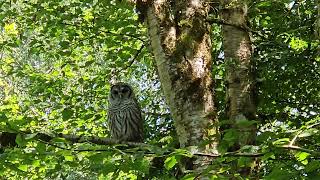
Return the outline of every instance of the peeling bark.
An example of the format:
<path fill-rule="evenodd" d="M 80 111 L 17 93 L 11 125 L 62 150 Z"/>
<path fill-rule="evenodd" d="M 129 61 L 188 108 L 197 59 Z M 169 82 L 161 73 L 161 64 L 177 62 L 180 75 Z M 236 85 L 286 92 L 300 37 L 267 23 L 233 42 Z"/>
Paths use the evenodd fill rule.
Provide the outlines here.
<path fill-rule="evenodd" d="M 211 152 L 216 152 L 217 136 L 217 129 L 212 125 L 215 121 L 215 112 L 213 86 L 213 81 L 211 75 L 211 52 L 210 25 L 205 21 L 207 17 L 208 9 L 204 0 L 173 1 L 161 0 L 156 0 L 148 4 L 145 22 L 146 22 L 151 43 L 151 47 L 157 66 L 162 88 L 174 120 L 181 147 L 199 145 L 204 140 L 211 138 L 212 142 L 210 147 Z M 209 149 L 208 145 L 205 149 Z"/>
<path fill-rule="evenodd" d="M 256 119 L 256 109 L 255 84 L 251 58 L 252 50 L 250 36 L 247 30 L 247 8 L 245 4 L 241 2 L 232 0 L 222 0 L 221 3 L 224 8 L 221 13 L 222 18 L 227 25 L 222 25 L 225 62 L 226 66 L 226 77 L 227 93 L 226 97 L 227 115 L 234 128 L 238 130 L 241 137 L 238 141 L 238 145 L 234 148 L 237 149 L 241 146 L 254 144 L 255 140 L 256 127 L 249 122 Z"/>

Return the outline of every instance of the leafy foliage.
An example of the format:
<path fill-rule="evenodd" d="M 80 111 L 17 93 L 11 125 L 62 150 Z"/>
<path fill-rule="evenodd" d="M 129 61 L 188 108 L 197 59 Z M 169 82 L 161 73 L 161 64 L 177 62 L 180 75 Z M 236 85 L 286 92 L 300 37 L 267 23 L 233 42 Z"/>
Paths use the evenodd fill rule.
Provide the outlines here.
<path fill-rule="evenodd" d="M 160 85 L 148 46 L 145 27 L 137 22 L 138 17 L 133 6 L 123 1 L 36 0 L 27 1 L 17 0 L 3 0 L 1 3 L 0 20 L 0 76 L 0 131 L 19 133 L 15 140 L 17 147 L 3 148 L 0 157 L 0 177 L 7 179 L 132 179 L 175 179 L 178 175 L 183 179 L 195 179 L 199 172 L 186 171 L 181 177 L 180 167 L 185 159 L 195 156 L 190 150 L 178 149 L 177 139 L 169 112 L 160 89 Z M 254 1 L 249 7 L 250 21 L 255 49 L 254 58 L 257 71 L 259 102 L 258 110 L 259 122 L 259 129 L 256 146 L 242 147 L 241 153 L 259 154 L 259 169 L 254 176 L 266 179 L 318 179 L 320 172 L 319 157 L 307 150 L 320 151 L 319 114 L 320 90 L 319 58 L 317 52 L 319 48 L 319 41 L 313 36 L 313 28 L 316 17 L 316 1 L 302 1 L 297 4 L 293 1 Z M 48 142 L 35 138 L 39 131 L 53 136 L 60 133 L 87 136 L 109 137 L 106 119 L 107 100 L 110 83 L 114 78 L 129 82 L 134 86 L 145 116 L 145 130 L 146 144 L 155 145 L 146 149 L 96 145 L 89 143 L 71 143 L 62 138 L 57 137 Z M 239 172 L 234 167 L 234 163 L 244 167 L 253 165 L 257 157 L 236 156 L 232 154 L 228 154 L 228 150 L 241 135 L 231 129 L 225 131 L 220 146 L 221 156 L 212 158 L 212 163 L 201 173 L 209 175 L 213 179 L 241 178 Z M 215 88 L 217 97 L 220 122 L 224 124 L 224 101 L 225 87 L 223 79 L 225 74 L 221 43 L 220 25 L 212 24 L 212 37 L 214 65 L 212 72 L 217 84 Z M 287 145 L 304 149 L 287 150 Z"/>

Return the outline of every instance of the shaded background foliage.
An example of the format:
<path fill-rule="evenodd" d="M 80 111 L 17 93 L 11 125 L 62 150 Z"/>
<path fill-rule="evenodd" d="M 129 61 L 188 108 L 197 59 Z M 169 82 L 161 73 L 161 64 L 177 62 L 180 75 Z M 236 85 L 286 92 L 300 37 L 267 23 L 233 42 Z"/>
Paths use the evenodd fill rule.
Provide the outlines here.
<path fill-rule="evenodd" d="M 106 118 L 107 112 L 107 100 L 110 83 L 115 79 L 129 82 L 134 86 L 145 116 L 146 143 L 158 145 L 163 149 L 150 149 L 156 154 L 147 154 L 134 148 L 129 152 L 125 152 L 113 147 L 99 146 L 88 143 L 71 144 L 60 138 L 54 139 L 52 143 L 34 140 L 32 134 L 26 136 L 22 134 L 16 138 L 17 147 L 3 149 L 0 158 L 0 176 L 10 179 L 25 177 L 32 179 L 44 178 L 67 179 L 84 178 L 88 179 L 123 178 L 133 179 L 145 177 L 154 177 L 166 179 L 175 177 L 180 157 L 186 155 L 184 151 L 179 151 L 164 157 L 163 153 L 167 148 L 178 147 L 172 120 L 162 94 L 156 70 L 152 60 L 146 35 L 146 28 L 137 21 L 138 17 L 132 5 L 125 2 L 113 1 L 81 1 L 75 0 L 53 1 L 45 0 L 17 1 L 1 0 L 0 73 L 1 77 L 0 82 L 0 127 L 1 131 L 19 131 L 44 132 L 50 134 L 60 133 L 104 137 L 108 137 Z M 319 177 L 320 162 L 307 153 L 301 152 L 288 152 L 274 148 L 274 145 L 291 143 L 320 152 L 319 121 L 320 84 L 319 59 L 316 54 L 319 48 L 319 42 L 314 35 L 314 24 L 316 17 L 316 1 L 293 1 L 289 0 L 269 1 L 253 1 L 249 6 L 249 19 L 253 43 L 255 49 L 254 58 L 257 74 L 259 102 L 258 111 L 260 129 L 257 139 L 261 152 L 269 152 L 262 158 L 261 169 L 256 175 L 265 178 L 298 179 Z M 213 76 L 217 84 L 215 88 L 220 120 L 223 124 L 225 94 L 223 50 L 219 24 L 212 24 Z M 211 174 L 213 178 L 227 178 L 236 173 L 229 162 L 236 161 L 245 166 L 249 158 L 222 157 L 216 159 L 204 173 Z M 238 135 L 225 133 L 220 150 L 225 151 Z M 151 161 L 155 155 L 166 159 L 161 166 L 155 166 Z M 194 177 L 191 172 L 185 178 Z M 87 151 L 76 151 L 82 149 L 91 149 Z M 214 11 L 212 16 L 219 17 Z"/>

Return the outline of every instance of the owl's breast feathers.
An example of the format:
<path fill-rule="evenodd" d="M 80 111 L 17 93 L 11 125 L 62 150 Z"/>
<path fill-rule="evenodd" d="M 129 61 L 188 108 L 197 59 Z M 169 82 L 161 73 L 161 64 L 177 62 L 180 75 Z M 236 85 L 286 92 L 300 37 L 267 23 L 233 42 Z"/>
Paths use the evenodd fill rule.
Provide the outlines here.
<path fill-rule="evenodd" d="M 120 101 L 116 103 L 110 104 L 109 109 L 109 111 L 115 112 L 118 111 L 123 111 L 127 109 L 137 108 L 138 107 L 138 103 L 134 101 L 130 100 L 123 100 L 125 101 Z"/>

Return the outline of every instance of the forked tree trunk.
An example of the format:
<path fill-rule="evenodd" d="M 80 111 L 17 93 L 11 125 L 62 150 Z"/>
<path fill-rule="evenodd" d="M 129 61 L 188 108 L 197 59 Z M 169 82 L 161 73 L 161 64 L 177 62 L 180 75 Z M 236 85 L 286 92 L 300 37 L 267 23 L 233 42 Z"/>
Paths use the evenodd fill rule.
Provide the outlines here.
<path fill-rule="evenodd" d="M 181 147 L 193 146 L 198 145 L 205 140 L 212 139 L 210 146 L 203 147 L 200 151 L 207 150 L 216 152 L 217 139 L 215 135 L 217 135 L 217 129 L 214 125 L 215 119 L 215 112 L 213 86 L 213 81 L 211 75 L 211 65 L 212 63 L 211 54 L 210 26 L 206 21 L 208 10 L 204 0 L 178 0 L 174 1 L 164 0 L 156 0 L 140 4 L 139 6 L 145 13 L 145 21 L 148 28 L 148 32 L 151 43 L 151 47 L 157 66 L 162 88 L 174 120 L 174 124 L 176 129 Z"/>
<path fill-rule="evenodd" d="M 252 63 L 251 57 L 252 55 L 252 48 L 247 26 L 247 8 L 245 4 L 234 0 L 221 0 L 221 3 L 224 8 L 221 13 L 224 24 L 222 27 L 223 37 L 224 54 L 226 67 L 227 105 L 227 115 L 233 126 L 233 128 L 238 130 L 239 137 L 236 149 L 240 146 L 254 144 L 255 140 L 256 126 L 250 122 L 256 119 L 256 109 L 255 84 Z"/>

